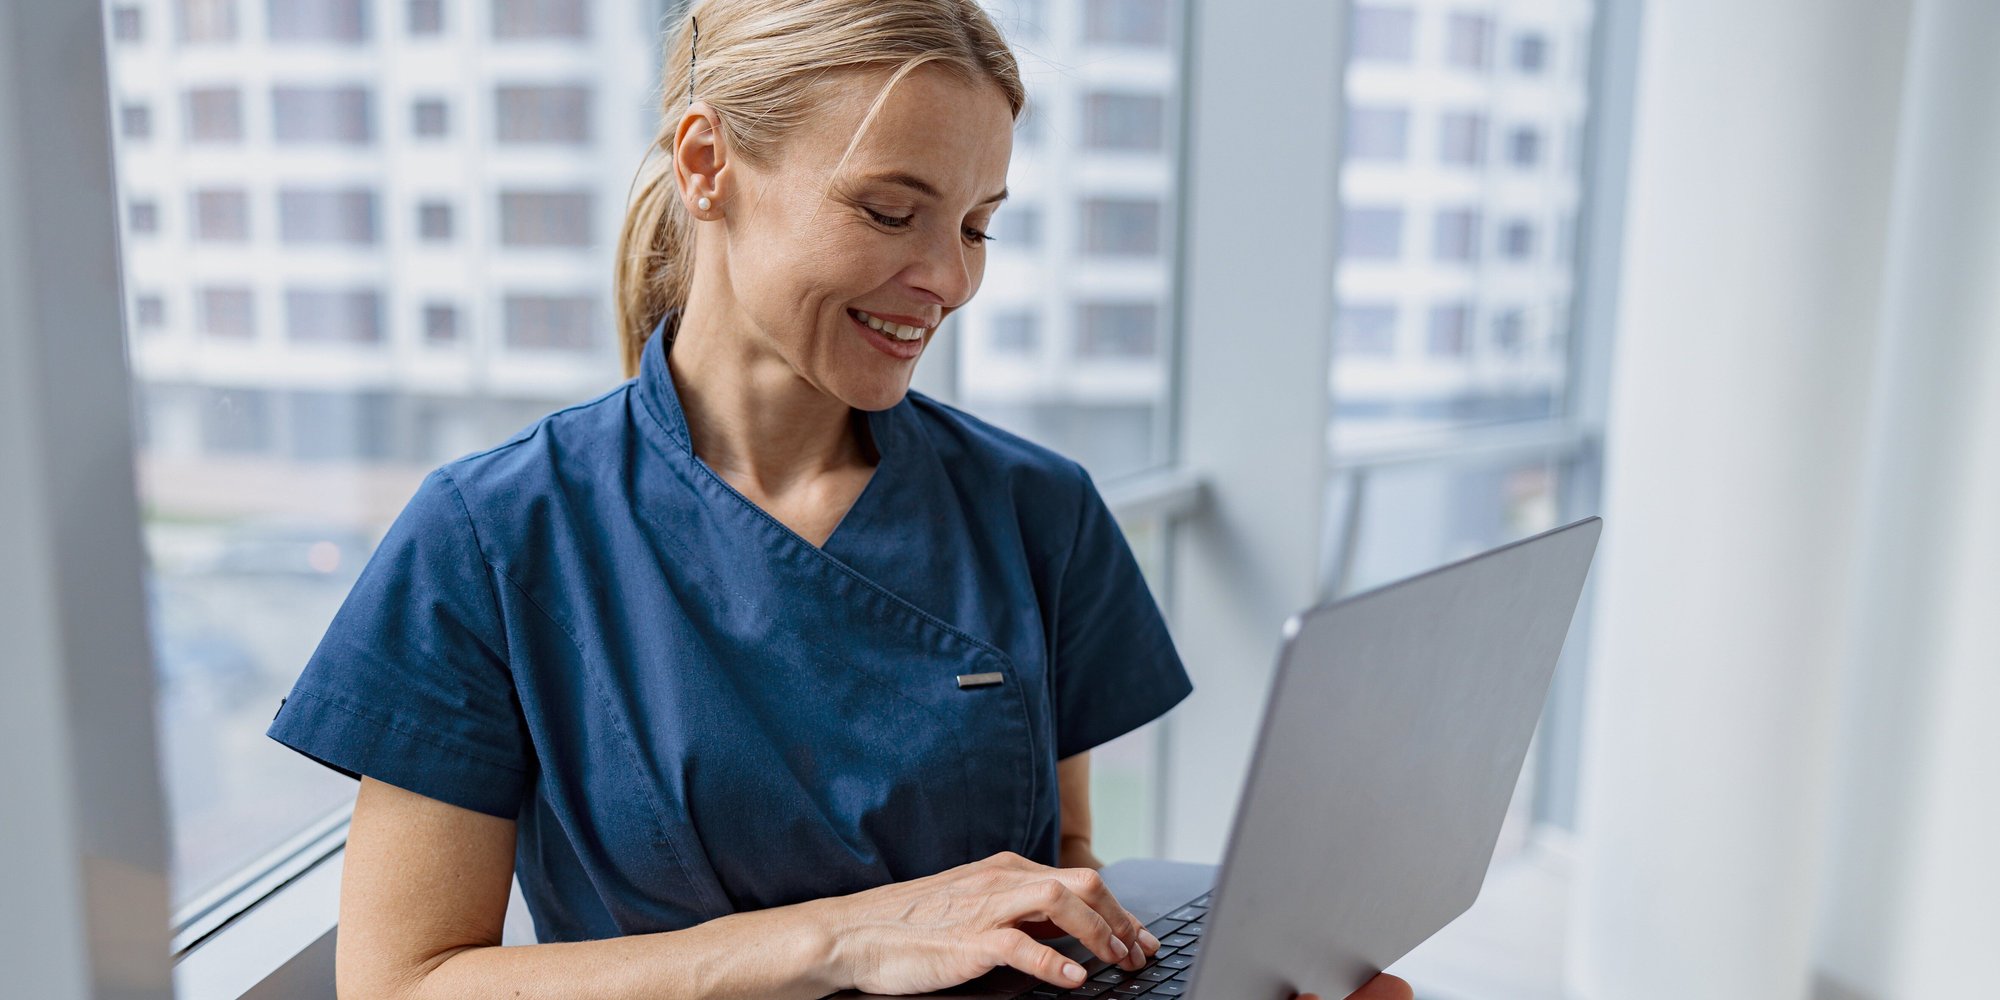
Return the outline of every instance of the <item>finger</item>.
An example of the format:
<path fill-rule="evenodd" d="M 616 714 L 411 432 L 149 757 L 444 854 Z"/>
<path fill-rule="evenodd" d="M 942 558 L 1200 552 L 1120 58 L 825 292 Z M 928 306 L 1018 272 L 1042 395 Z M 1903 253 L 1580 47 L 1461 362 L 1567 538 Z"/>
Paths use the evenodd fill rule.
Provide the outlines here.
<path fill-rule="evenodd" d="M 987 960 L 996 965 L 1006 965 L 1050 983 L 1066 987 L 1075 987 L 1084 983 L 1085 973 L 1081 966 L 1046 945 L 1036 941 L 1017 929 L 1003 928 L 989 932 L 982 938 L 987 948 Z"/>
<path fill-rule="evenodd" d="M 1359 990 L 1349 996 L 1346 1000 L 1413 1000 L 1413 991 L 1409 984 L 1398 977 L 1381 972 Z M 1295 1000 L 1320 1000 L 1317 994 L 1299 994 Z"/>
<path fill-rule="evenodd" d="M 1123 962 L 1131 953 L 1131 947 L 1117 936 L 1105 918 L 1060 880 L 1046 877 L 1022 886 L 1007 896 L 1009 923 L 1047 920 L 1089 947 L 1093 954 L 1109 963 Z"/>
<path fill-rule="evenodd" d="M 1123 964 L 1132 970 L 1140 967 L 1146 958 L 1159 950 L 1159 942 L 1132 913 L 1120 904 L 1098 871 L 1086 868 L 1055 869 L 1051 873 L 1103 918 L 1117 937 L 1131 950 Z"/>

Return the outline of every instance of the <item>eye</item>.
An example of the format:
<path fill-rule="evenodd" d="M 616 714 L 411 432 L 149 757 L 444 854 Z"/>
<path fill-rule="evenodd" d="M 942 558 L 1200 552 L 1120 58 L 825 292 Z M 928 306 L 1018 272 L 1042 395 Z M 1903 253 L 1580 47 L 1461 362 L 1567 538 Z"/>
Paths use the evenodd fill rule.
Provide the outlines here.
<path fill-rule="evenodd" d="M 864 206 L 864 210 L 878 223 L 893 228 L 903 228 L 909 224 L 914 215 L 898 217 L 889 216 L 875 211 Z"/>
<path fill-rule="evenodd" d="M 992 241 L 993 237 L 986 233 L 971 227 L 966 227 L 966 234 L 968 241 L 976 245 Z"/>

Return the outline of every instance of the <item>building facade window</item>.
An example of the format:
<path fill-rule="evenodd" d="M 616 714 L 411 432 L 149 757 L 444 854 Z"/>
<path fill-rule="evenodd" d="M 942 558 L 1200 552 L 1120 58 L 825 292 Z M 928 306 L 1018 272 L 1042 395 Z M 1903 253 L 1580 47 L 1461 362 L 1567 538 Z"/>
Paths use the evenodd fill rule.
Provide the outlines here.
<path fill-rule="evenodd" d="M 1439 162 L 1454 166 L 1477 166 L 1484 163 L 1487 125 L 1485 115 L 1473 112 L 1445 112 L 1439 118 Z"/>
<path fill-rule="evenodd" d="M 157 234 L 159 227 L 159 218 L 158 203 L 151 199 L 135 199 L 127 207 L 127 228 L 130 233 L 148 235 Z"/>
<path fill-rule="evenodd" d="M 144 37 L 142 9 L 131 5 L 121 5 L 112 9 L 111 14 L 112 37 L 115 41 L 123 43 L 135 43 L 142 42 Z"/>
<path fill-rule="evenodd" d="M 253 289 L 237 286 L 199 288 L 196 295 L 197 315 L 196 321 L 198 330 L 206 336 L 227 339 L 252 339 L 255 335 L 255 299 Z"/>
<path fill-rule="evenodd" d="M 253 455 L 267 452 L 272 448 L 274 423 L 269 390 L 249 388 L 229 388 L 210 386 L 200 388 L 199 420 L 201 447 L 205 453 L 219 455 Z"/>
<path fill-rule="evenodd" d="M 293 144 L 327 143 L 349 145 L 366 145 L 373 142 L 372 95 L 368 88 L 360 86 L 309 87 L 305 86 L 279 86 L 273 88 L 273 137 L 278 143 Z"/>
<path fill-rule="evenodd" d="M 1154 358 L 1158 350 L 1158 305 L 1151 302 L 1082 302 L 1077 305 L 1076 355 L 1081 358 L 1139 360 Z"/>
<path fill-rule="evenodd" d="M 121 136 L 128 140 L 146 140 L 152 137 L 152 119 L 150 106 L 140 102 L 128 102 L 120 106 L 119 119 Z"/>
<path fill-rule="evenodd" d="M 1540 33 L 1530 32 L 1522 34 L 1515 39 L 1514 50 L 1514 66 L 1517 71 L 1525 75 L 1540 75 L 1548 64 L 1548 39 Z"/>
<path fill-rule="evenodd" d="M 166 321 L 166 314 L 164 298 L 156 292 L 138 295 L 135 300 L 135 322 L 143 330 L 157 330 L 165 327 Z"/>
<path fill-rule="evenodd" d="M 1509 133 L 1508 144 L 1508 159 L 1513 166 L 1521 168 L 1532 168 L 1540 164 L 1543 143 L 1541 131 L 1530 126 L 1522 126 L 1514 129 Z"/>
<path fill-rule="evenodd" d="M 1408 8 L 1373 4 L 1356 4 L 1352 9 L 1349 23 L 1350 39 L 1350 58 L 1357 62 L 1410 63 L 1414 55 L 1415 13 Z"/>
<path fill-rule="evenodd" d="M 509 294 L 503 301 L 504 320 L 503 335 L 507 348 L 535 350 L 548 349 L 581 351 L 592 349 L 597 339 L 594 334 L 594 300 L 588 295 L 559 295 Z"/>
<path fill-rule="evenodd" d="M 1511 357 L 1519 357 L 1525 347 L 1526 311 L 1518 307 L 1510 307 L 1501 310 L 1493 316 L 1493 342 L 1498 352 Z"/>
<path fill-rule="evenodd" d="M 279 236 L 287 244 L 337 244 L 372 245 L 378 241 L 377 195 L 373 190 L 365 188 L 281 188 L 278 193 Z"/>
<path fill-rule="evenodd" d="M 1399 309 L 1393 302 L 1355 302 L 1340 304 L 1336 322 L 1335 350 L 1343 357 L 1365 357 L 1383 358 L 1394 356 Z"/>
<path fill-rule="evenodd" d="M 450 203 L 439 201 L 427 201 L 419 204 L 419 238 L 427 242 L 438 242 L 451 240 L 453 236 L 453 211 Z"/>
<path fill-rule="evenodd" d="M 1502 229 L 1500 242 L 1503 255 L 1512 261 L 1527 261 L 1533 259 L 1535 250 L 1535 225 L 1531 222 L 1522 218 L 1508 222 Z"/>
<path fill-rule="evenodd" d="M 1082 232 L 1081 251 L 1087 254 L 1111 256 L 1149 256 L 1159 254 L 1162 244 L 1162 207 L 1160 201 L 1149 199 L 1098 197 L 1082 201 Z"/>
<path fill-rule="evenodd" d="M 1024 251 L 1040 249 L 1042 243 L 1043 217 L 1040 207 L 1032 204 L 1002 206 L 994 215 L 990 231 L 997 247 L 1006 250 Z"/>
<path fill-rule="evenodd" d="M 194 239 L 201 241 L 238 242 L 250 239 L 249 200 L 246 190 L 233 188 L 199 189 L 192 192 L 192 231 Z"/>
<path fill-rule="evenodd" d="M 375 344 L 383 341 L 382 294 L 373 288 L 290 288 L 285 291 L 286 330 L 289 341 L 300 344 Z"/>
<path fill-rule="evenodd" d="M 407 9 L 408 19 L 408 33 L 414 37 L 428 37 L 442 34 L 444 26 L 443 0 L 409 0 Z"/>
<path fill-rule="evenodd" d="M 1494 23 L 1489 15 L 1455 12 L 1448 18 L 1446 61 L 1449 66 L 1471 71 L 1483 71 L 1489 68 Z"/>
<path fill-rule="evenodd" d="M 495 89 L 496 139 L 503 143 L 586 145 L 590 140 L 591 89 L 582 85 L 552 85 L 544 86 L 502 85 Z"/>
<path fill-rule="evenodd" d="M 1121 93 L 1089 93 L 1084 96 L 1084 146 L 1094 150 L 1130 152 L 1158 152 L 1164 149 L 1166 104 L 1163 96 L 1156 94 Z"/>
<path fill-rule="evenodd" d="M 1085 8 L 1085 39 L 1086 43 L 1164 48 L 1168 43 L 1169 0 L 1087 0 Z"/>
<path fill-rule="evenodd" d="M 1430 311 L 1428 336 L 1428 349 L 1431 356 L 1448 358 L 1464 356 L 1467 352 L 1472 309 L 1468 303 L 1452 302 L 1433 305 Z"/>
<path fill-rule="evenodd" d="M 1479 258 L 1481 215 L 1477 209 L 1465 208 L 1451 208 L 1438 211 L 1434 218 L 1433 252 L 1435 260 L 1449 262 L 1474 262 Z"/>
<path fill-rule="evenodd" d="M 501 245 L 513 247 L 589 247 L 591 243 L 592 194 L 587 191 L 536 191 L 504 190 L 499 193 Z"/>
<path fill-rule="evenodd" d="M 588 10 L 584 0 L 493 0 L 492 15 L 493 37 L 500 40 L 568 39 L 586 39 L 589 33 Z"/>
<path fill-rule="evenodd" d="M 176 0 L 176 27 L 177 41 L 185 45 L 193 45 L 234 42 L 238 35 L 236 0 Z"/>
<path fill-rule="evenodd" d="M 459 310 L 453 305 L 440 303 L 428 303 L 423 308 L 423 322 L 424 338 L 427 343 L 438 345 L 456 343 L 459 337 Z"/>
<path fill-rule="evenodd" d="M 422 98 L 414 101 L 412 107 L 412 128 L 414 136 L 426 138 L 446 137 L 449 133 L 448 106 L 445 100 L 437 98 Z"/>
<path fill-rule="evenodd" d="M 1343 209 L 1341 225 L 1341 252 L 1343 257 L 1351 260 L 1392 261 L 1401 258 L 1404 211 L 1398 206 L 1348 206 Z"/>
<path fill-rule="evenodd" d="M 234 87 L 191 88 L 185 95 L 187 141 L 191 143 L 238 143 L 244 140 L 244 124 L 240 89 Z"/>
<path fill-rule="evenodd" d="M 294 391 L 283 394 L 290 409 L 288 452 L 293 459 L 306 462 L 381 462 L 393 457 L 396 430 L 394 397 L 382 391 Z"/>
<path fill-rule="evenodd" d="M 1346 157 L 1358 160 L 1401 162 L 1407 157 L 1410 114 L 1407 108 L 1357 105 L 1349 109 L 1346 124 Z"/>
<path fill-rule="evenodd" d="M 322 43 L 359 44 L 369 41 L 368 7 L 364 0 L 266 0 L 268 38 L 275 43 Z"/>

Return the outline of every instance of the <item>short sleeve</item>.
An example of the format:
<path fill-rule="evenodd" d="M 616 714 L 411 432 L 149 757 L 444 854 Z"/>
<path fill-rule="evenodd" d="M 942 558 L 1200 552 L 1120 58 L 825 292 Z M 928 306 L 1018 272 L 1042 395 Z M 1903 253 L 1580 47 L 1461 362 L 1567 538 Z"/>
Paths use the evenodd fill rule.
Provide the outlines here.
<path fill-rule="evenodd" d="M 1082 474 L 1080 505 L 1075 537 L 1059 580 L 1053 662 L 1056 708 L 1058 760 L 1089 750 L 1158 718 L 1187 696 L 1193 688 L 1158 607 L 1122 531 L 1087 473 Z"/>
<path fill-rule="evenodd" d="M 496 816 L 514 818 L 527 787 L 531 756 L 526 729 L 511 675 L 495 577 L 481 551 L 468 510 L 454 480 L 441 468 L 426 477 L 370 557 L 266 733 L 274 740 L 351 777 L 365 775 L 429 797 Z"/>

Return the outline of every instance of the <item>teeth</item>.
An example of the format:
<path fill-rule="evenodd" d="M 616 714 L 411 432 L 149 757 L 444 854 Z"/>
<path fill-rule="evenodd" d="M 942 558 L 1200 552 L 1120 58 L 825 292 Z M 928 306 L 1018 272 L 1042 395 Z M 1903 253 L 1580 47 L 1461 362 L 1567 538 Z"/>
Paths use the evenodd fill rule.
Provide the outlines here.
<path fill-rule="evenodd" d="M 914 341 L 920 339 L 925 332 L 924 328 L 904 325 L 886 321 L 858 309 L 853 311 L 856 316 L 873 329 L 883 332 L 900 341 Z"/>

